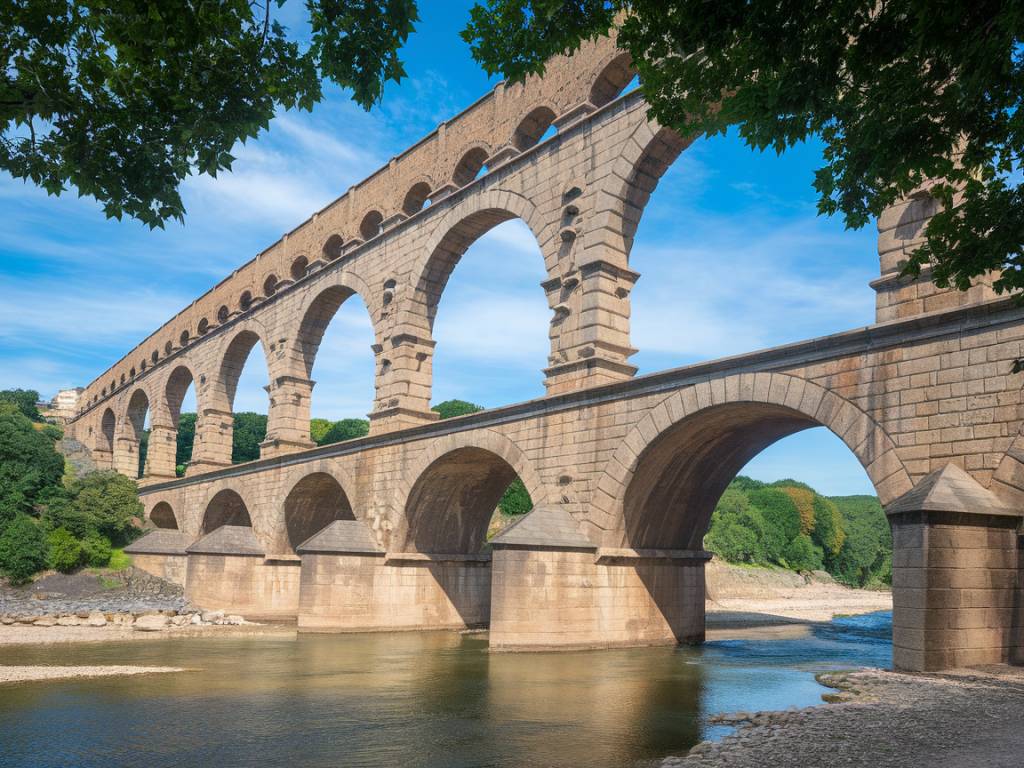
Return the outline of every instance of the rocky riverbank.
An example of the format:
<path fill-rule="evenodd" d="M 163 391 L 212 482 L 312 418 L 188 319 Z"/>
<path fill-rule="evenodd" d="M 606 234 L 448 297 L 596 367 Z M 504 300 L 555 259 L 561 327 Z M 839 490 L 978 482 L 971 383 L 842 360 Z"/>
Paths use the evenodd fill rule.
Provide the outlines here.
<path fill-rule="evenodd" d="M 15 666 L 0 665 L 0 683 L 20 683 L 37 681 L 116 676 L 167 673 L 184 671 L 184 668 L 172 667 L 128 666 L 122 665 L 98 666 Z"/>
<path fill-rule="evenodd" d="M 808 768 L 845 766 L 871 768 L 904 768 L 908 766 L 931 766 L 935 768 L 1020 768 L 1024 747 L 1024 667 L 995 667 L 937 675 L 911 675 L 875 670 L 820 675 L 819 681 L 837 691 L 823 697 L 832 702 L 821 706 L 780 712 L 730 713 L 712 718 L 709 724 L 731 726 L 736 730 L 717 741 L 705 741 L 695 746 L 687 756 L 664 759 L 661 768 L 689 768 L 693 766 L 749 768 Z"/>

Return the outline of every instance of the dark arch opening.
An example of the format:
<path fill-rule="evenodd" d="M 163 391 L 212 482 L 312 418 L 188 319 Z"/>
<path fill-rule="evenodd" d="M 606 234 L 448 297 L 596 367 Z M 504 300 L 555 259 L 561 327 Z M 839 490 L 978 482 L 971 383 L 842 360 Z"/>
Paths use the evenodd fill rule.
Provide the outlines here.
<path fill-rule="evenodd" d="M 637 74 L 632 64 L 631 56 L 627 53 L 622 53 L 609 62 L 597 77 L 591 89 L 590 102 L 599 108 L 618 98 Z"/>
<path fill-rule="evenodd" d="M 460 160 L 456 166 L 452 178 L 454 183 L 458 186 L 463 186 L 469 183 L 475 179 L 483 168 L 488 158 L 488 153 L 483 147 L 474 147 L 467 151 Z"/>
<path fill-rule="evenodd" d="M 230 310 L 226 305 L 222 305 L 218 310 L 217 315 L 218 323 L 222 324 L 227 322 L 230 316 Z"/>
<path fill-rule="evenodd" d="M 344 490 L 334 477 L 326 473 L 313 473 L 300 480 L 289 493 L 284 504 L 284 516 L 289 549 L 293 552 L 303 543 L 335 520 L 355 520 L 351 504 Z"/>
<path fill-rule="evenodd" d="M 379 235 L 382 230 L 383 215 L 378 211 L 374 210 L 367 213 L 363 218 L 359 227 L 360 235 L 364 241 L 368 241 Z"/>
<path fill-rule="evenodd" d="M 100 447 L 101 450 L 111 451 L 113 450 L 116 431 L 116 418 L 112 409 L 108 407 L 104 412 L 101 421 L 100 435 L 103 441 Z"/>
<path fill-rule="evenodd" d="M 513 146 L 522 151 L 531 147 L 538 143 L 552 125 L 556 116 L 552 109 L 546 106 L 541 106 L 532 110 L 520 123 L 513 135 L 512 140 Z"/>
<path fill-rule="evenodd" d="M 188 330 L 185 330 L 181 332 L 179 339 L 181 347 L 185 347 L 189 342 L 190 338 L 190 334 Z"/>
<path fill-rule="evenodd" d="M 209 503 L 205 511 L 199 536 L 204 536 L 225 525 L 251 527 L 251 520 L 247 507 L 238 493 L 230 489 L 224 489 L 216 494 Z"/>
<path fill-rule="evenodd" d="M 241 295 L 239 299 L 239 306 L 242 312 L 248 311 L 252 305 L 252 295 L 250 291 L 246 290 Z"/>
<path fill-rule="evenodd" d="M 137 478 L 143 478 L 146 473 L 146 467 L 148 436 L 148 425 L 150 404 L 147 395 L 143 390 L 139 389 L 131 397 L 126 414 L 127 419 L 132 431 L 134 449 L 137 454 Z"/>
<path fill-rule="evenodd" d="M 503 494 L 517 477 L 515 469 L 499 456 L 483 448 L 467 447 L 454 450 L 437 459 L 419 477 L 410 492 L 406 505 L 406 548 L 423 553 L 454 554 L 474 554 L 479 552 L 485 543 L 489 524 Z"/>
<path fill-rule="evenodd" d="M 405 197 L 402 206 L 402 211 L 407 215 L 411 216 L 423 209 L 427 203 L 431 192 L 431 188 L 425 181 L 421 181 L 411 187 Z"/>
<path fill-rule="evenodd" d="M 290 269 L 290 273 L 293 281 L 298 281 L 302 279 L 306 276 L 308 268 L 308 259 L 304 256 L 300 256 L 293 261 Z"/>
<path fill-rule="evenodd" d="M 155 527 L 163 529 L 171 529 L 175 530 L 179 529 L 178 522 L 171 506 L 166 502 L 162 501 L 155 505 L 150 514 L 150 521 Z"/>
<path fill-rule="evenodd" d="M 265 279 L 263 286 L 263 295 L 268 298 L 272 296 L 276 293 L 278 282 L 276 275 L 272 274 Z"/>
<path fill-rule="evenodd" d="M 322 252 L 325 258 L 329 261 L 333 261 L 341 256 L 343 247 L 343 240 L 341 236 L 337 234 L 332 234 L 327 240 L 322 248 Z"/>

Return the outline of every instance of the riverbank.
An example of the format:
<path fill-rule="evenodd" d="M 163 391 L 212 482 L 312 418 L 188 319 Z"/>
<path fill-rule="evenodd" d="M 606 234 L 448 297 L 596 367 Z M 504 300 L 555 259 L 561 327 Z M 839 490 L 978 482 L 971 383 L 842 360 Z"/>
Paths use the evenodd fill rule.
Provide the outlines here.
<path fill-rule="evenodd" d="M 930 675 L 912 675 L 876 670 L 868 670 L 819 676 L 821 682 L 837 690 L 827 696 L 836 702 L 792 711 L 729 714 L 712 718 L 711 724 L 736 725 L 736 730 L 720 740 L 700 742 L 687 756 L 669 758 L 661 762 L 662 768 L 689 768 L 693 766 L 749 768 L 814 768 L 818 766 L 845 766 L 871 768 L 903 768 L 914 765 L 942 768 L 1019 768 L 1024 750 L 1024 667 L 994 667 Z"/>
<path fill-rule="evenodd" d="M 19 683 L 48 680 L 55 680 L 168 673 L 185 671 L 184 668 L 174 667 L 129 666 L 123 665 L 97 666 L 12 666 L 0 665 L 0 683 Z"/>

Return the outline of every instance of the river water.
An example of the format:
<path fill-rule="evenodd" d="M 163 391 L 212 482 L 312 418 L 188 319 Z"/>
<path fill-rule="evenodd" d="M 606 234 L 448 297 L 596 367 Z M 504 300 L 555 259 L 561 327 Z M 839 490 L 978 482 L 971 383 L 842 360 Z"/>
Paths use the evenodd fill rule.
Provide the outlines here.
<path fill-rule="evenodd" d="M 852 666 L 891 665 L 891 613 L 879 613 L 797 628 L 742 631 L 695 648 L 653 648 L 567 653 L 489 654 L 483 636 L 440 633 L 301 635 L 295 639 L 221 638 L 0 649 L 2 664 L 133 664 L 189 667 L 189 672 L 145 676 L 0 686 L 0 768 L 224 767 L 299 768 L 354 766 L 429 768 L 618 768 L 653 764 L 723 730 L 705 723 L 712 714 L 740 710 L 776 709 L 816 704 L 825 690 L 812 678 L 815 671 Z"/>

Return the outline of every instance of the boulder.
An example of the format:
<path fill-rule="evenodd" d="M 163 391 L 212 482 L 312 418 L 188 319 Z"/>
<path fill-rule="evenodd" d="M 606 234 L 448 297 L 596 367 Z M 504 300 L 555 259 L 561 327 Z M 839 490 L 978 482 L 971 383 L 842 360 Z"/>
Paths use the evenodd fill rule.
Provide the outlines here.
<path fill-rule="evenodd" d="M 56 620 L 52 616 L 46 615 L 38 618 L 33 621 L 33 625 L 43 627 L 51 627 L 56 624 Z"/>
<path fill-rule="evenodd" d="M 83 623 L 87 626 L 94 627 L 102 627 L 107 625 L 107 620 L 104 614 L 100 612 L 94 611 L 89 614 Z"/>
<path fill-rule="evenodd" d="M 6 625 L 10 625 L 14 624 L 16 620 L 13 616 L 7 615 L 3 615 L 5 616 L 0 617 L 0 624 Z"/>
<path fill-rule="evenodd" d="M 149 614 L 138 617 L 132 626 L 134 630 L 141 631 L 160 631 L 167 627 L 169 622 L 168 617 L 158 614 Z"/>
<path fill-rule="evenodd" d="M 67 627 L 80 626 L 80 619 L 75 615 L 71 615 L 69 616 L 63 616 L 57 619 L 56 624 L 59 626 Z"/>
<path fill-rule="evenodd" d="M 228 615 L 224 618 L 223 623 L 229 625 L 242 625 L 246 623 L 245 619 L 239 615 Z"/>
<path fill-rule="evenodd" d="M 178 627 L 188 624 L 190 619 L 187 615 L 176 615 L 172 617 L 171 616 L 170 621 L 171 625 Z"/>
<path fill-rule="evenodd" d="M 190 623 L 193 625 L 199 625 L 203 623 L 201 615 L 199 613 L 191 614 Z"/>
<path fill-rule="evenodd" d="M 202 621 L 208 623 L 215 623 L 224 618 L 224 611 L 220 610 L 215 611 L 203 611 L 201 615 Z"/>

